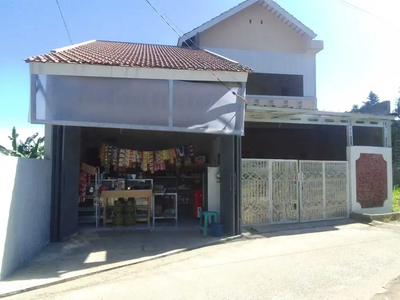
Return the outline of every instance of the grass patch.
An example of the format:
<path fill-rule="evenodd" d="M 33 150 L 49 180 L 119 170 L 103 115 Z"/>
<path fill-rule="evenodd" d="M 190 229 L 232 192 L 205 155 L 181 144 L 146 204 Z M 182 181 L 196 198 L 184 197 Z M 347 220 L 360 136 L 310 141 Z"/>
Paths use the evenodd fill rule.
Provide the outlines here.
<path fill-rule="evenodd" d="M 393 189 L 393 212 L 400 212 L 400 188 L 399 186 L 395 186 Z"/>
<path fill-rule="evenodd" d="M 388 216 L 384 218 L 383 217 L 382 222 L 388 223 L 392 221 L 392 219 L 393 221 L 392 216 Z"/>

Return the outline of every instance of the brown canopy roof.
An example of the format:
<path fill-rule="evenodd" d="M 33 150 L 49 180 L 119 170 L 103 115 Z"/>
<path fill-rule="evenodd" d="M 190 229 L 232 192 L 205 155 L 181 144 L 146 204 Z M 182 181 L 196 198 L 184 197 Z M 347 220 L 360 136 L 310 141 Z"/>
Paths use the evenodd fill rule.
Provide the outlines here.
<path fill-rule="evenodd" d="M 76 64 L 84 64 L 114 66 L 129 67 L 156 68 L 191 70 L 208 70 L 219 71 L 242 72 L 251 72 L 251 69 L 238 63 L 205 50 L 197 49 L 191 49 L 183 47 L 164 45 L 156 45 L 124 42 L 102 41 L 92 41 L 75 45 L 55 50 L 47 54 L 30 57 L 24 61 L 29 62 L 53 63 Z"/>

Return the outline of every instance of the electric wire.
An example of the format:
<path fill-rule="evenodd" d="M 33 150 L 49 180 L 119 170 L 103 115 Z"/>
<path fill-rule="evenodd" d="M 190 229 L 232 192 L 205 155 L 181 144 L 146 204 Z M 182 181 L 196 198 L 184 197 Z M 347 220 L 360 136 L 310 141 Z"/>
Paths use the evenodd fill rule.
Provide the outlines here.
<path fill-rule="evenodd" d="M 334 0 L 334 1 L 347 7 L 354 10 L 365 13 L 375 18 L 380 20 L 384 20 L 383 17 L 377 15 L 372 13 L 367 10 L 360 7 L 349 2 L 350 1 L 342 0 Z M 396 28 L 391 28 L 398 32 L 400 32 L 400 29 Z M 385 24 L 387 25 L 394 26 L 393 24 Z"/>
<path fill-rule="evenodd" d="M 70 41 L 71 45 L 73 44 L 72 39 L 70 33 L 68 29 L 68 27 L 65 20 L 60 6 L 58 0 L 55 0 L 57 4 L 60 14 L 66 30 L 68 36 Z"/>
<path fill-rule="evenodd" d="M 186 41 L 184 41 L 182 37 L 177 31 L 166 19 L 167 18 L 169 19 L 171 23 L 173 23 L 166 15 L 165 19 L 164 16 L 153 6 L 149 0 L 145 0 L 149 5 L 164 21 L 178 36 L 182 42 L 186 44 L 186 45 L 189 49 L 194 50 Z M 208 69 L 209 72 L 225 87 L 234 95 L 238 97 L 244 101 L 246 103 L 247 103 L 246 99 L 240 95 L 235 92 L 231 90 L 231 88 L 226 85 L 212 70 Z M 237 82 L 239 81 L 235 78 L 229 73 L 226 74 L 228 74 Z M 174 24 L 178 30 L 182 31 Z"/>

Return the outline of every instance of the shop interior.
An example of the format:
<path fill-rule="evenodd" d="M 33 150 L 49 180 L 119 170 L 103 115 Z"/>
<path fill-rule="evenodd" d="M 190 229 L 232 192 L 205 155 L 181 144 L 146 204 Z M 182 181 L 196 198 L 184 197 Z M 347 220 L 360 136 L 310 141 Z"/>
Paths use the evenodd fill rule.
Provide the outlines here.
<path fill-rule="evenodd" d="M 81 167 L 79 185 L 79 229 L 98 229 L 112 227 L 123 226 L 136 229 L 166 227 L 191 228 L 198 226 L 201 210 L 211 210 L 219 212 L 219 168 L 220 140 L 218 135 L 193 133 L 186 133 L 85 127 L 81 129 Z"/>

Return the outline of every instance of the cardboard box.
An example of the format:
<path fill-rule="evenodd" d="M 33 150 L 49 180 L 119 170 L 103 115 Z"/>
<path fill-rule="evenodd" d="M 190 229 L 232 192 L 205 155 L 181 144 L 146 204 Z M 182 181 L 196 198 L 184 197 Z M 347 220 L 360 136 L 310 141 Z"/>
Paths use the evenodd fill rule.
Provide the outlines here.
<path fill-rule="evenodd" d="M 96 167 L 94 167 L 84 163 L 82 163 L 81 166 L 81 170 L 82 170 L 91 175 L 94 175 L 96 172 Z"/>

